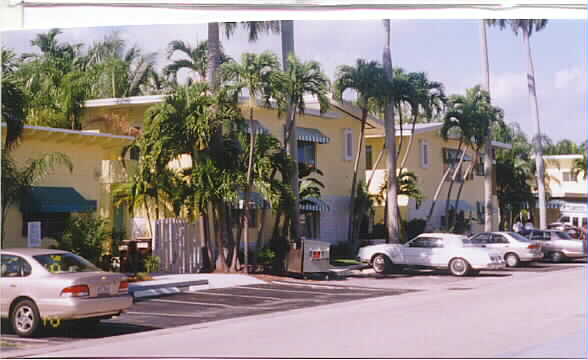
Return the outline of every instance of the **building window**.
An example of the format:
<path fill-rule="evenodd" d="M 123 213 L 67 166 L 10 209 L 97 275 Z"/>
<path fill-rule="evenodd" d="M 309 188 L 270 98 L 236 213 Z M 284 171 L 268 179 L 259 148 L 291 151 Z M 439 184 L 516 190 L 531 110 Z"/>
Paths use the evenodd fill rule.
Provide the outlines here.
<path fill-rule="evenodd" d="M 130 160 L 133 160 L 138 161 L 140 158 L 140 152 L 138 147 L 136 146 L 132 146 L 129 151 L 129 156 Z"/>
<path fill-rule="evenodd" d="M 577 174 L 570 172 L 563 172 L 563 181 L 566 182 L 577 182 Z"/>
<path fill-rule="evenodd" d="M 316 143 L 303 141 L 298 141 L 298 162 L 300 162 L 309 165 L 316 165 Z"/>
<path fill-rule="evenodd" d="M 62 236 L 64 232 L 70 217 L 70 213 L 24 213 L 23 216 L 22 232 L 23 236 L 28 236 L 28 222 L 34 222 L 36 221 L 41 222 L 41 237 L 48 237 L 57 238 Z"/>
<path fill-rule="evenodd" d="M 373 167 L 373 149 L 372 145 L 367 145 L 366 148 L 366 168 L 367 170 L 371 170 Z"/>
<path fill-rule="evenodd" d="M 353 133 L 352 129 L 344 129 L 344 159 L 347 160 L 353 160 Z"/>
<path fill-rule="evenodd" d="M 427 141 L 421 140 L 420 143 L 420 162 L 421 168 L 428 168 L 430 164 L 429 161 L 429 145 Z"/>
<path fill-rule="evenodd" d="M 301 235 L 307 239 L 320 239 L 320 212 L 316 211 L 311 212 L 305 212 L 303 215 L 304 222 L 301 227 L 302 229 L 302 233 Z"/>

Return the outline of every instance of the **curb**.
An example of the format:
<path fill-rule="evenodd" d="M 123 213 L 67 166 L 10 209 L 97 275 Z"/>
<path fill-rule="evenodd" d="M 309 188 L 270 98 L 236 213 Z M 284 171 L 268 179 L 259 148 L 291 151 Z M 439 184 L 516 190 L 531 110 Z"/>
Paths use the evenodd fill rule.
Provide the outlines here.
<path fill-rule="evenodd" d="M 205 290 L 209 288 L 209 280 L 195 280 L 193 281 L 173 282 L 165 284 L 155 285 L 130 284 L 129 289 L 129 294 L 132 295 L 135 300 L 142 298 L 173 294 L 184 292 L 190 292 L 194 291 Z"/>

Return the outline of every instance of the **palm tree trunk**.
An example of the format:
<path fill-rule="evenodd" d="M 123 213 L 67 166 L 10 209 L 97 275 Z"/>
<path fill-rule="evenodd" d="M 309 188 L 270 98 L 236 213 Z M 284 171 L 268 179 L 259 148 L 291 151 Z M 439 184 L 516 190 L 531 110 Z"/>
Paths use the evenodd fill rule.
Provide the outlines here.
<path fill-rule="evenodd" d="M 484 231 L 489 232 L 494 230 L 493 217 L 492 188 L 493 175 L 492 152 L 492 147 L 491 143 L 492 139 L 491 128 L 491 124 L 489 124 L 488 132 L 484 140 L 484 147 L 485 151 L 484 158 L 484 202 L 485 212 Z M 483 88 L 486 92 L 490 93 L 490 81 L 489 62 L 486 32 L 486 21 L 481 19 L 481 42 L 482 58 Z"/>
<path fill-rule="evenodd" d="M 463 188 L 466 181 L 474 167 L 477 165 L 477 159 L 480 153 L 476 152 L 474 161 L 472 161 L 466 170 L 464 174 L 464 178 L 462 182 L 460 183 L 456 197 L 454 208 L 457 209 Z"/>
<path fill-rule="evenodd" d="M 248 164 L 247 175 L 247 189 L 245 195 L 245 199 L 243 219 L 243 225 L 244 247 L 244 257 L 245 273 L 249 272 L 248 271 L 248 243 L 249 233 L 248 229 L 249 225 L 249 204 L 252 187 L 253 179 L 252 173 L 253 161 L 253 156 L 256 136 L 254 126 L 253 111 L 253 104 L 255 101 L 255 94 L 250 94 L 250 99 L 252 98 L 250 105 L 250 144 Z"/>
<path fill-rule="evenodd" d="M 354 211 L 355 207 L 355 203 L 357 183 L 357 179 L 360 157 L 361 159 L 361 151 L 363 147 L 363 143 L 365 130 L 365 126 L 367 119 L 368 112 L 367 108 L 367 104 L 364 104 L 364 108 L 362 110 L 362 118 L 357 150 L 354 163 L 353 171 L 351 192 L 350 201 L 348 231 L 349 237 L 348 241 L 355 249 L 357 246 L 355 236 L 355 226 L 356 228 L 355 220 L 356 216 Z"/>
<path fill-rule="evenodd" d="M 402 134 L 403 130 L 403 120 L 402 105 L 399 101 L 398 107 L 399 115 L 399 127 L 401 136 L 400 137 L 399 145 L 397 151 L 397 158 L 400 156 L 403 144 L 403 138 Z"/>
<path fill-rule="evenodd" d="M 405 153 L 401 161 L 399 168 L 402 172 L 402 170 L 405 166 L 408 159 L 408 156 L 411 151 L 414 140 L 415 134 L 414 135 L 416 124 L 417 118 L 417 114 L 413 115 L 412 127 L 408 145 Z"/>
<path fill-rule="evenodd" d="M 458 148 L 459 153 L 460 151 L 460 158 L 453 172 L 448 190 L 446 202 L 446 206 L 445 211 L 447 222 L 447 229 L 449 229 L 450 223 L 448 213 L 449 213 L 450 201 L 451 197 L 452 189 L 456 180 L 456 177 L 461 167 L 463 160 L 465 156 L 465 152 L 466 151 L 461 149 L 462 144 L 461 139 Z"/>
<path fill-rule="evenodd" d="M 369 187 L 374 177 L 376 171 L 380 162 L 383 157 L 386 147 L 384 142 L 382 149 L 378 155 L 378 156 L 372 168 L 372 172 L 367 182 L 366 188 L 369 190 Z"/>
<path fill-rule="evenodd" d="M 536 129 L 535 154 L 535 158 L 537 171 L 536 176 L 537 176 L 540 223 L 540 229 L 544 229 L 547 227 L 546 218 L 546 206 L 545 183 L 544 164 L 542 146 L 540 121 L 539 116 L 538 101 L 536 91 L 535 73 L 532 58 L 529 35 L 527 29 L 523 29 L 523 41 L 527 50 L 528 66 L 528 72 L 527 76 L 532 118 L 536 125 Z"/>
<path fill-rule="evenodd" d="M 291 214 L 289 217 L 291 221 L 291 241 L 296 242 L 298 246 L 300 233 L 299 226 L 299 191 L 297 142 L 295 105 L 289 100 L 286 128 L 286 136 L 285 140 L 286 150 L 296 164 L 291 175 L 290 182 L 291 187 L 296 199 L 291 210 Z M 289 56 L 295 54 L 294 33 L 294 27 L 293 20 L 281 20 L 281 27 L 282 63 L 284 71 L 288 70 L 289 63 L 288 60 Z"/>
<path fill-rule="evenodd" d="M 208 34 L 207 49 L 208 53 L 207 76 L 207 80 L 211 90 L 215 90 L 218 88 L 219 84 L 217 73 L 218 68 L 220 63 L 220 44 L 219 23 L 208 23 Z"/>
<path fill-rule="evenodd" d="M 386 168 L 388 169 L 387 176 L 388 187 L 386 200 L 388 205 L 387 223 L 388 237 L 393 242 L 398 243 L 400 239 L 400 223 L 396 204 L 398 200 L 397 191 L 398 192 L 396 170 L 397 166 L 395 125 L 394 116 L 394 99 L 390 98 L 384 112 L 385 126 L 385 138 L 387 151 Z M 386 34 L 386 41 L 383 52 L 383 66 L 388 80 L 393 82 L 393 73 L 390 49 L 390 21 L 388 18 L 384 23 Z"/>
<path fill-rule="evenodd" d="M 426 223 L 427 224 L 429 224 L 435 209 L 437 200 L 440 194 L 442 188 L 451 170 L 451 167 L 448 167 L 448 168 L 443 175 L 438 185 L 434 195 L 432 201 L 431 207 L 427 216 Z"/>

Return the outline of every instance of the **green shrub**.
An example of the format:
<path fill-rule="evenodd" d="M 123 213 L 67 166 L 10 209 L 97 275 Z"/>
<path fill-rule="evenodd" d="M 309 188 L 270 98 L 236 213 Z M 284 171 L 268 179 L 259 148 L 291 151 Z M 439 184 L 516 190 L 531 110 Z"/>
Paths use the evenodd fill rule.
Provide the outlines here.
<path fill-rule="evenodd" d="M 93 213 L 81 214 L 70 217 L 63 234 L 58 240 L 58 248 L 64 250 L 69 251 L 78 255 L 97 265 L 100 265 L 101 255 L 103 255 L 105 247 L 110 240 L 111 233 L 108 229 L 108 221 L 104 218 L 97 216 Z"/>
<path fill-rule="evenodd" d="M 276 254 L 270 247 L 266 246 L 261 249 L 260 249 L 256 255 L 257 264 L 262 265 L 269 265 L 273 264 L 276 258 Z"/>
<path fill-rule="evenodd" d="M 144 261 L 144 265 L 146 272 L 150 273 L 157 272 L 160 270 L 160 258 L 157 256 L 147 256 Z"/>

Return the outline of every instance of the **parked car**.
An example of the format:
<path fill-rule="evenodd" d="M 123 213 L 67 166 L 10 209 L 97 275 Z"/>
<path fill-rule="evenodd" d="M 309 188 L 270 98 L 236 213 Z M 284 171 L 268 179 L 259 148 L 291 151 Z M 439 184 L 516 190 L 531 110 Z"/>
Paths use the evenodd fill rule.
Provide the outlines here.
<path fill-rule="evenodd" d="M 537 241 L 533 241 L 515 232 L 482 232 L 471 237 L 469 241 L 472 245 L 484 247 L 498 251 L 504 259 L 506 266 L 511 267 L 516 267 L 522 262 L 527 262 L 536 261 L 542 259 L 544 255 L 541 249 L 541 243 Z"/>
<path fill-rule="evenodd" d="M 556 222 L 557 223 L 551 223 L 546 227 L 550 230 L 556 230 L 563 231 L 567 233 L 573 238 L 575 239 L 580 238 L 581 231 L 582 230 L 578 228 L 568 224 Z"/>
<path fill-rule="evenodd" d="M 439 233 L 425 233 L 418 236 L 404 244 L 383 244 L 361 247 L 358 253 L 358 260 L 372 266 L 377 273 L 384 273 L 390 270 L 393 266 L 402 267 L 433 268 L 448 269 L 451 274 L 455 276 L 475 275 L 481 270 L 504 268 L 504 262 L 500 253 L 490 249 L 469 246 L 467 237 L 462 235 Z"/>
<path fill-rule="evenodd" d="M 23 337 L 34 336 L 48 321 L 54 326 L 66 320 L 78 320 L 87 326 L 94 326 L 102 319 L 118 315 L 130 307 L 133 301 L 128 292 L 128 283 L 124 275 L 102 271 L 83 258 L 66 251 L 34 248 L 23 248 L 21 249 L 4 249 L 0 251 L 1 276 L 0 287 L 0 316 L 9 319 L 16 334 Z"/>
<path fill-rule="evenodd" d="M 542 247 L 545 257 L 555 262 L 560 262 L 569 259 L 582 258 L 587 256 L 586 240 L 574 239 L 565 231 L 549 230 L 534 230 L 527 236 L 532 240 L 536 240 L 542 242 Z"/>

